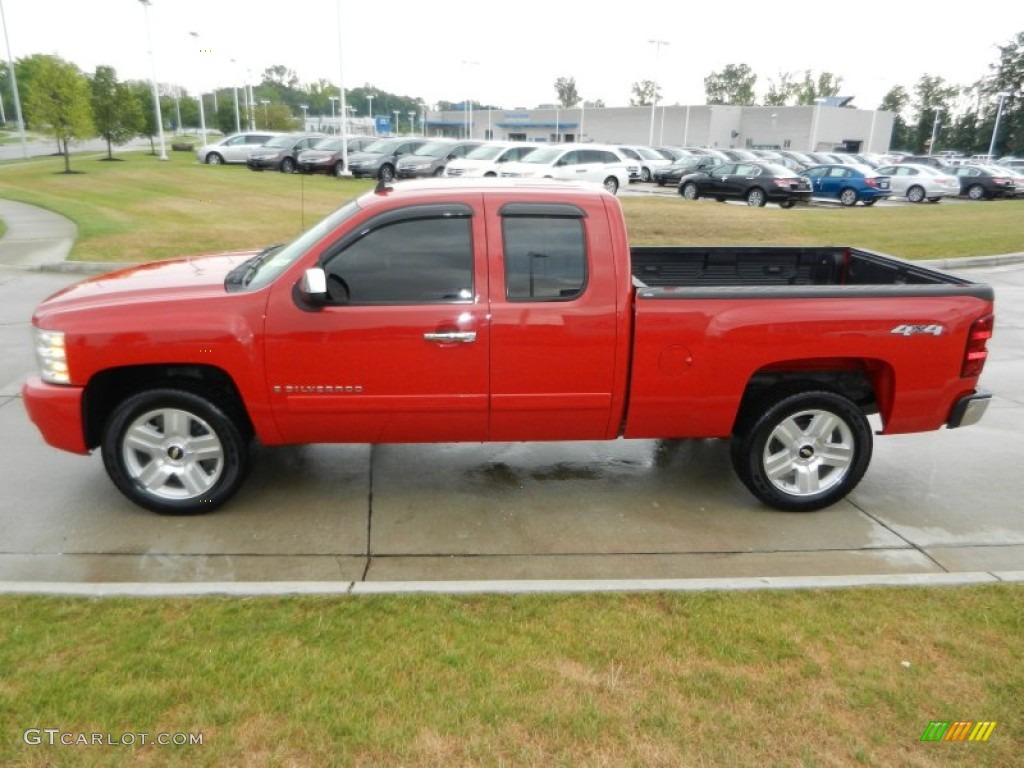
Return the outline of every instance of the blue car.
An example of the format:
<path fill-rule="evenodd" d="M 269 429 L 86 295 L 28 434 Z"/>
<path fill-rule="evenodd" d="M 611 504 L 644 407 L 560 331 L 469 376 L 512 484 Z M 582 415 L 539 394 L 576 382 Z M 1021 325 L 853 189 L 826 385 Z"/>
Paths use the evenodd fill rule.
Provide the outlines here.
<path fill-rule="evenodd" d="M 891 194 L 890 177 L 876 173 L 873 169 L 867 166 L 851 164 L 827 164 L 809 167 L 800 173 L 811 182 L 813 197 L 837 199 L 843 206 L 854 206 L 858 201 L 867 206 L 871 206 L 880 199 L 887 199 Z"/>

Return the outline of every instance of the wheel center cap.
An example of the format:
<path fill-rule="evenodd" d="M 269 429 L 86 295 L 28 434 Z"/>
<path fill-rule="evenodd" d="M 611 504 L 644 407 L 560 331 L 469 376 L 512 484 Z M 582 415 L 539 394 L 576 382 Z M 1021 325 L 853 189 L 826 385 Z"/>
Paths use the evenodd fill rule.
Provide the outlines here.
<path fill-rule="evenodd" d="M 167 450 L 167 454 L 170 459 L 174 461 L 180 461 L 185 455 L 184 449 L 178 445 L 171 445 Z"/>
<path fill-rule="evenodd" d="M 798 452 L 800 458 L 806 460 L 812 458 L 814 454 L 814 450 L 812 446 L 806 445 L 800 448 Z"/>

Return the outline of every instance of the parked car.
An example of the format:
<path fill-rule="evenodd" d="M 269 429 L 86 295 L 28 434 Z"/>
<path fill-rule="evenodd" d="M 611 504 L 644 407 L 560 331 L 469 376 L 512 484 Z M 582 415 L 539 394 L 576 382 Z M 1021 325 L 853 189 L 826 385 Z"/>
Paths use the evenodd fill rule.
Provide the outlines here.
<path fill-rule="evenodd" d="M 338 137 L 326 137 L 313 144 L 311 148 L 301 151 L 296 158 L 296 167 L 300 172 L 309 173 L 326 173 L 340 176 L 344 170 L 344 162 L 342 156 L 342 139 Z M 360 136 L 346 137 L 346 147 L 349 159 L 377 139 L 374 137 Z"/>
<path fill-rule="evenodd" d="M 455 159 L 448 163 L 445 169 L 445 177 L 497 177 L 504 163 L 514 162 L 522 159 L 542 145 L 535 143 L 509 142 L 488 142 L 468 152 L 463 158 Z"/>
<path fill-rule="evenodd" d="M 369 145 L 361 152 L 349 157 L 349 170 L 356 178 L 371 177 L 386 181 L 392 180 L 395 176 L 395 169 L 400 158 L 411 153 L 426 143 L 426 139 L 408 139 L 395 137 L 379 140 Z"/>
<path fill-rule="evenodd" d="M 905 155 L 898 161 L 901 165 L 905 163 L 919 165 L 926 165 L 941 169 L 948 169 L 953 167 L 947 158 L 943 157 L 928 155 Z"/>
<path fill-rule="evenodd" d="M 878 173 L 868 166 L 847 164 L 829 164 L 813 166 L 802 171 L 801 175 L 809 179 L 811 183 L 814 197 L 819 197 L 836 199 L 844 206 L 853 206 L 860 202 L 869 207 L 879 200 L 888 198 L 891 194 L 890 177 Z"/>
<path fill-rule="evenodd" d="M 761 162 L 763 158 L 759 158 L 756 154 L 749 150 L 732 148 L 718 150 L 730 161 L 741 162 Z"/>
<path fill-rule="evenodd" d="M 228 164 L 228 163 L 241 164 L 246 162 L 250 152 L 259 147 L 279 134 L 272 132 L 244 132 L 228 136 L 215 143 L 202 147 L 196 151 L 197 160 L 202 163 L 213 165 Z"/>
<path fill-rule="evenodd" d="M 960 194 L 960 181 L 946 169 L 940 169 L 929 165 L 907 164 L 902 163 L 877 167 L 876 172 L 890 177 L 890 187 L 892 194 L 906 197 L 909 202 L 918 203 L 927 200 L 934 203 L 947 196 L 956 196 Z"/>
<path fill-rule="evenodd" d="M 630 179 L 625 158 L 612 147 L 605 147 L 590 145 L 586 147 L 558 146 L 539 148 L 519 161 L 506 163 L 499 174 L 504 178 L 549 178 L 563 180 L 574 180 L 598 183 L 614 194 L 622 187 L 628 185 Z"/>
<path fill-rule="evenodd" d="M 954 167 L 949 170 L 960 179 L 960 194 L 966 196 L 972 200 L 977 200 L 1007 197 L 1014 197 L 1016 193 L 1016 186 L 1011 176 L 1002 169 L 997 167 L 980 165 L 966 165 Z"/>
<path fill-rule="evenodd" d="M 680 179 L 679 190 L 681 196 L 689 200 L 695 200 L 701 197 L 712 197 L 720 202 L 729 199 L 743 199 L 752 207 L 762 207 L 768 202 L 773 202 L 784 208 L 791 208 L 798 203 L 808 203 L 811 197 L 811 188 L 807 179 L 785 167 L 768 163 L 741 162 L 721 164 L 709 169 L 685 175 Z"/>
<path fill-rule="evenodd" d="M 660 152 L 652 148 L 644 146 L 631 146 L 616 146 L 625 155 L 638 163 L 638 179 L 643 182 L 649 182 L 653 180 L 654 171 L 667 166 L 672 162 Z"/>
<path fill-rule="evenodd" d="M 705 155 L 684 155 L 669 165 L 658 169 L 654 173 L 654 180 L 658 186 L 664 186 L 668 184 L 678 184 L 682 177 L 691 173 L 709 169 L 722 164 L 717 158 Z"/>
<path fill-rule="evenodd" d="M 1024 167 L 1005 166 L 1001 164 L 993 166 L 1004 172 L 1011 178 L 1015 186 L 1014 197 L 1020 197 L 1024 196 Z"/>
<path fill-rule="evenodd" d="M 470 151 L 480 146 L 483 141 L 467 141 L 437 140 L 425 143 L 410 154 L 400 159 L 396 166 L 396 177 L 401 178 L 408 178 L 438 176 L 443 176 L 448 162 L 463 157 Z"/>
<path fill-rule="evenodd" d="M 307 149 L 324 137 L 318 133 L 291 133 L 277 136 L 266 142 L 263 146 L 253 150 L 249 155 L 246 161 L 247 168 L 254 171 L 278 170 L 284 173 L 292 173 L 296 168 L 296 160 L 299 153 Z"/>

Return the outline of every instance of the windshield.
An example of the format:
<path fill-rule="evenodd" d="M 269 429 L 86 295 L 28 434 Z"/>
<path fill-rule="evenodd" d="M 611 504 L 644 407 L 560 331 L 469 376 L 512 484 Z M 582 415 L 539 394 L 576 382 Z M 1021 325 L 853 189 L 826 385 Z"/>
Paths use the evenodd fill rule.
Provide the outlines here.
<path fill-rule="evenodd" d="M 493 159 L 506 149 L 505 147 L 489 145 L 482 145 L 468 152 L 465 157 L 466 159 L 481 160 L 489 160 Z"/>
<path fill-rule="evenodd" d="M 547 148 L 535 150 L 528 155 L 522 158 L 521 162 L 528 163 L 544 164 L 549 163 L 556 159 L 565 150 L 560 148 Z"/>
<path fill-rule="evenodd" d="M 286 148 L 292 146 L 296 140 L 295 137 L 289 136 L 279 136 L 270 140 L 263 145 L 264 147 L 275 148 Z"/>
<path fill-rule="evenodd" d="M 330 151 L 341 150 L 341 140 L 336 138 L 328 138 L 319 140 L 312 145 L 311 149 Z"/>
<path fill-rule="evenodd" d="M 659 161 L 664 160 L 663 156 L 651 149 L 647 148 L 638 148 L 637 151 L 642 158 L 652 160 L 657 160 Z"/>
<path fill-rule="evenodd" d="M 387 153 L 395 143 L 395 139 L 389 139 L 387 140 L 379 140 L 372 143 L 362 150 L 364 153 L 381 154 Z"/>
<path fill-rule="evenodd" d="M 415 150 L 412 154 L 418 156 L 423 156 L 438 157 L 447 154 L 454 145 L 448 142 L 430 142 Z"/>
<path fill-rule="evenodd" d="M 256 290 L 269 284 L 298 259 L 312 246 L 340 224 L 360 210 L 357 201 L 351 201 L 322 220 L 290 243 L 281 248 L 259 266 L 251 276 L 244 288 L 248 290 Z"/>

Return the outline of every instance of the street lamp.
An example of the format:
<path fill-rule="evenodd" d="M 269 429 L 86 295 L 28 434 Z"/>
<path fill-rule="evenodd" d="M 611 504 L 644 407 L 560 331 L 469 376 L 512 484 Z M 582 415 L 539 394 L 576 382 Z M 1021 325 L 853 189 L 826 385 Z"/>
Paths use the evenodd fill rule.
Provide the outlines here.
<path fill-rule="evenodd" d="M 28 159 L 28 155 L 27 142 L 24 122 L 22 116 L 20 99 L 13 60 L 11 55 L 6 23 L 2 0 L 0 0 L 0 21 L 2 21 L 5 41 L 7 52 L 7 58 L 13 93 L 17 123 L 19 127 L 20 140 L 22 146 L 23 158 Z"/>
<path fill-rule="evenodd" d="M 648 42 L 656 46 L 656 54 L 654 74 L 651 113 L 649 139 L 649 145 L 653 145 L 653 139 L 658 86 L 657 85 L 658 64 L 661 47 L 669 45 L 668 41 L 658 40 L 649 40 Z"/>
<path fill-rule="evenodd" d="M 396 136 L 399 135 L 399 110 L 393 110 L 393 114 L 395 122 L 394 127 L 394 132 Z"/>
<path fill-rule="evenodd" d="M 303 129 L 304 131 L 308 130 L 307 117 L 308 105 L 306 104 L 299 105 L 303 112 Z"/>
<path fill-rule="evenodd" d="M 993 130 L 988 154 L 991 161 L 994 157 L 996 140 L 1005 98 L 1011 95 L 1009 92 L 1000 92 L 995 95 L 999 98 L 996 118 Z"/>
<path fill-rule="evenodd" d="M 264 117 L 264 129 L 269 129 L 269 121 L 267 107 L 270 102 L 266 99 L 261 99 L 259 103 L 263 105 Z"/>
<path fill-rule="evenodd" d="M 201 86 L 199 86 L 198 100 L 200 120 L 201 139 L 203 147 L 207 146 L 207 133 L 205 120 L 204 103 L 204 95 Z M 190 36 L 194 38 L 198 42 L 199 35 L 195 32 L 189 32 Z M 215 103 L 215 113 L 216 111 L 216 101 Z"/>
<path fill-rule="evenodd" d="M 373 95 L 367 95 L 368 107 L 368 115 L 372 120 L 373 116 L 372 104 L 374 97 Z"/>
<path fill-rule="evenodd" d="M 153 48 L 148 15 L 148 9 L 151 4 L 150 0 L 137 0 L 143 5 L 146 27 L 147 41 L 149 45 L 149 52 L 151 61 L 152 77 L 152 89 L 154 101 L 155 114 L 160 144 L 159 160 L 168 160 L 165 144 L 156 72 L 155 56 Z"/>
<path fill-rule="evenodd" d="M 942 108 L 936 108 L 933 123 L 933 128 L 929 145 L 929 154 L 935 154 L 935 146 L 937 138 L 937 133 L 940 117 L 942 113 Z"/>
<path fill-rule="evenodd" d="M 336 116 L 335 107 L 335 103 L 341 99 L 335 96 L 328 96 L 331 103 L 331 110 L 332 124 L 335 130 L 337 129 Z"/>
<path fill-rule="evenodd" d="M 410 134 L 412 134 L 416 131 L 414 129 L 415 123 L 416 111 L 411 110 L 407 112 L 409 118 L 410 128 Z"/>

